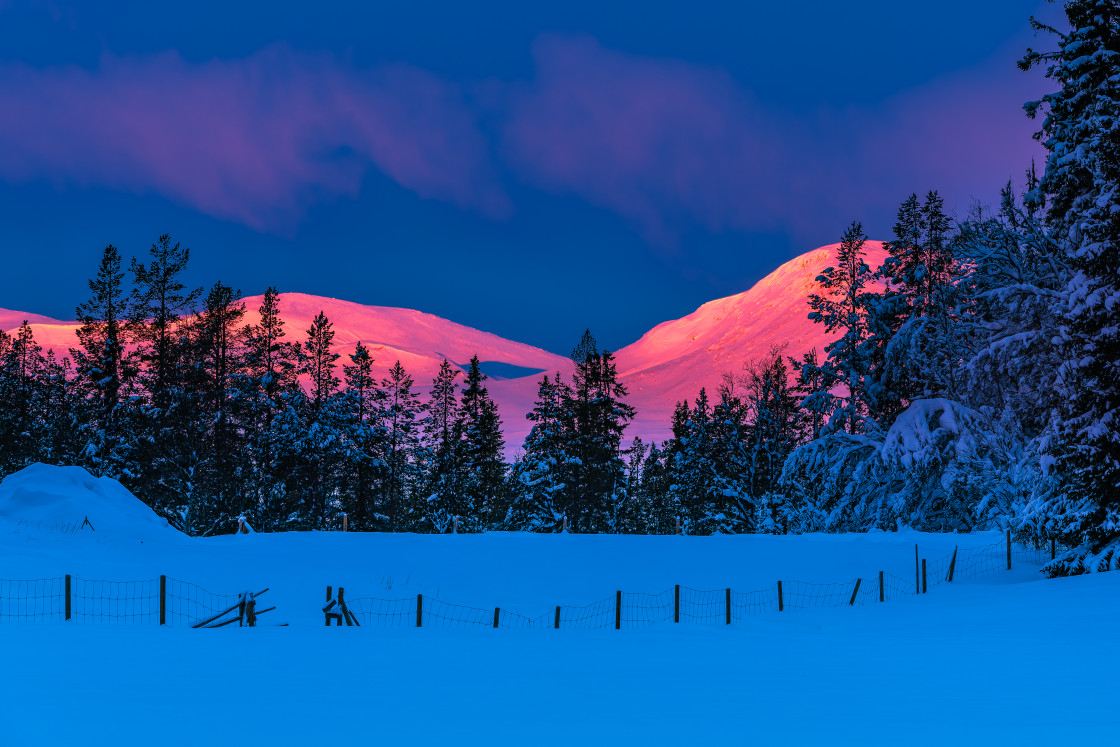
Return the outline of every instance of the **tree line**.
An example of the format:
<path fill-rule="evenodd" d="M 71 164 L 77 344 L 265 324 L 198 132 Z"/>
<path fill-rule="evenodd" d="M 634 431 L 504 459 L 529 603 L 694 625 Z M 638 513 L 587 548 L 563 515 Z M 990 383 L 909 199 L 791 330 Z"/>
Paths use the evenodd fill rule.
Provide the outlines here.
<path fill-rule="evenodd" d="M 1032 165 L 1020 190 L 1007 183 L 996 208 L 976 207 L 963 220 L 950 219 L 936 190 L 901 202 L 882 266 L 867 266 L 863 226 L 855 221 L 842 235 L 834 265 L 822 272 L 806 313 L 835 338 L 825 349 L 792 359 L 779 347 L 673 411 L 671 438 L 662 443 L 626 442 L 625 430 L 635 415 L 613 361 L 588 332 L 572 352 L 573 374 L 542 377 L 531 413 L 532 428 L 513 463 L 503 461 L 502 425 L 476 356 L 463 372 L 445 360 L 424 400 L 400 363 L 375 381 L 370 351 L 359 342 L 340 364 L 331 323 L 321 312 L 297 342 L 288 337 L 275 288 L 265 294 L 256 324 L 247 324 L 241 294 L 218 282 L 205 295 L 180 281 L 190 253 L 164 235 L 151 248 L 147 263 L 130 262 L 131 291 L 118 250 L 107 246 L 79 316 L 78 346 L 65 359 L 41 352 L 28 325 L 0 338 L 0 473 L 7 474 L 33 461 L 83 465 L 96 474 L 116 476 L 176 526 L 198 536 L 230 531 L 240 515 L 262 530 L 335 528 L 343 512 L 356 530 L 446 531 L 457 516 L 461 529 L 655 533 L 786 532 L 914 528 L 957 532 L 1000 526 L 1036 544 L 1057 540 L 1065 549 L 1049 570 L 1060 575 L 1120 566 L 1120 146 L 1114 124 L 1120 105 L 1120 1 L 1072 0 L 1066 4 L 1068 33 L 1033 23 L 1059 39 L 1055 52 L 1028 51 L 1020 67 L 1044 66 L 1058 90 L 1026 105 L 1028 115 L 1044 117 L 1037 137 L 1049 154 L 1041 177 Z"/>

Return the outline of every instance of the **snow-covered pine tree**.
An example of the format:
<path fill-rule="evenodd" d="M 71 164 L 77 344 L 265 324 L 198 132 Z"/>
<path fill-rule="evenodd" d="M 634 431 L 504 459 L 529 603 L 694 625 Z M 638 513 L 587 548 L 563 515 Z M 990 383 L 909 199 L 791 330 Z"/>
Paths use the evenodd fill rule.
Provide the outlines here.
<path fill-rule="evenodd" d="M 571 410 L 566 406 L 572 397 L 570 389 L 557 372 L 554 380 L 545 375 L 539 383 L 537 396 L 533 410 L 525 416 L 534 423 L 524 443 L 524 453 L 511 470 L 511 485 L 512 501 L 502 525 L 503 529 L 543 532 L 559 532 L 563 529 L 565 516 L 570 504 L 571 473 L 574 466 L 570 448 L 575 426 Z"/>
<path fill-rule="evenodd" d="M 1049 517 L 1051 526 L 1065 544 L 1074 547 L 1049 568 L 1054 575 L 1120 568 L 1120 207 L 1120 4 L 1120 0 L 1067 0 L 1064 10 L 1071 30 L 1065 34 L 1031 19 L 1034 27 L 1057 35 L 1058 49 L 1052 52 L 1029 51 L 1019 64 L 1024 69 L 1045 65 L 1047 77 L 1058 84 L 1058 90 L 1026 105 L 1028 115 L 1046 114 L 1037 136 L 1049 153 L 1039 190 L 1049 198 L 1048 221 L 1069 245 L 1069 263 L 1074 273 L 1066 286 L 1062 339 L 1065 361 L 1059 372 L 1064 386 L 1072 394 L 1062 415 L 1056 454 L 1069 490 L 1050 499 L 1041 510 Z"/>
<path fill-rule="evenodd" d="M 243 366 L 243 353 L 240 336 L 245 309 L 240 292 L 218 282 L 207 293 L 200 312 L 193 322 L 194 359 L 196 363 L 195 391 L 197 395 L 200 442 L 196 445 L 201 455 L 198 463 L 194 496 L 185 524 L 189 534 L 205 536 L 232 532 L 236 527 L 236 519 L 247 508 L 241 480 L 247 471 L 243 424 L 238 419 L 235 404 L 237 385 Z"/>
<path fill-rule="evenodd" d="M 809 295 L 810 320 L 824 325 L 827 333 L 839 336 L 825 347 L 826 360 L 819 371 L 803 368 L 804 374 L 814 376 L 823 386 L 807 395 L 815 397 L 810 406 L 814 413 L 831 413 L 826 425 L 827 432 L 843 430 L 849 433 L 862 432 L 868 411 L 865 379 L 868 374 L 866 356 L 867 322 L 866 318 L 867 286 L 872 280 L 871 270 L 864 261 L 866 236 L 860 223 L 854 221 L 844 234 L 837 252 L 835 267 L 828 267 L 816 278 L 824 293 Z M 837 396 L 832 393 L 835 389 L 841 390 Z M 803 375 L 802 385 L 808 381 Z M 831 402 L 833 396 L 840 401 Z"/>
<path fill-rule="evenodd" d="M 289 476 L 280 469 L 279 452 L 280 432 L 275 422 L 289 407 L 290 403 L 298 402 L 305 396 L 299 384 L 297 370 L 302 352 L 298 343 L 285 341 L 286 333 L 280 313 L 279 295 L 273 286 L 266 290 L 258 310 L 259 322 L 247 326 L 243 332 L 245 352 L 245 364 L 240 384 L 239 403 L 247 429 L 248 449 L 253 465 L 245 481 L 248 505 L 246 514 L 253 526 L 268 532 L 283 527 L 291 511 L 284 501 L 285 485 Z"/>
<path fill-rule="evenodd" d="M 455 517 L 467 518 L 470 507 L 465 504 L 461 490 L 461 421 L 459 416 L 458 385 L 456 381 L 461 372 L 444 359 L 433 382 L 425 417 L 423 421 L 424 444 L 431 456 L 425 480 L 425 499 L 416 501 L 412 509 L 412 521 L 419 531 L 450 532 Z"/>
<path fill-rule="evenodd" d="M 575 427 L 570 453 L 573 457 L 572 482 L 567 511 L 573 530 L 587 532 L 605 532 L 615 530 L 610 521 L 624 497 L 625 481 L 625 464 L 622 457 L 621 444 L 625 429 L 635 414 L 634 408 L 625 403 L 626 387 L 619 381 L 613 355 L 606 350 L 587 354 L 582 362 L 576 362 L 570 396 L 566 403 L 572 414 Z M 585 333 L 584 339 L 573 353 L 574 358 L 590 338 L 590 333 Z"/>
<path fill-rule="evenodd" d="M 380 483 L 384 477 L 386 465 L 382 458 L 385 429 L 381 419 L 384 394 L 377 386 L 372 374 L 373 358 L 368 348 L 359 341 L 350 357 L 351 364 L 344 365 L 345 389 L 338 397 L 343 418 L 341 425 L 345 438 L 345 456 L 342 466 L 343 478 L 341 482 L 341 507 L 348 515 L 349 526 L 355 530 L 367 530 L 384 526 L 385 516 L 379 509 L 377 497 L 381 494 Z"/>
<path fill-rule="evenodd" d="M 504 442 L 497 406 L 484 385 L 487 378 L 481 371 L 479 358 L 476 354 L 469 362 L 458 412 L 458 430 L 462 435 L 459 464 L 461 469 L 460 488 L 464 505 L 463 522 L 459 525 L 462 530 L 475 531 L 493 526 L 504 518 L 508 505 L 506 494 L 506 465 L 503 458 Z"/>
<path fill-rule="evenodd" d="M 89 281 L 90 299 L 76 308 L 76 315 L 80 325 L 76 333 L 80 347 L 71 350 L 82 395 L 81 433 L 84 444 L 81 457 L 83 465 L 95 475 L 121 478 L 131 460 L 129 453 L 134 441 L 130 426 L 130 419 L 125 394 L 132 378 L 133 368 L 126 356 L 125 322 L 126 312 L 124 277 L 120 254 L 116 247 L 108 244 L 103 251 L 96 276 Z"/>
<path fill-rule="evenodd" d="M 387 474 L 382 484 L 383 491 L 381 504 L 387 516 L 389 531 L 398 531 L 408 526 L 406 512 L 409 498 L 421 490 L 422 464 L 426 459 L 422 443 L 419 420 L 424 409 L 411 377 L 398 359 L 381 384 L 384 397 L 383 423 L 385 430 L 382 459 L 386 466 Z"/>
<path fill-rule="evenodd" d="M 127 311 L 128 332 L 135 344 L 138 361 L 139 406 L 135 412 L 137 447 L 132 485 L 156 511 L 178 527 L 181 523 L 186 483 L 192 481 L 192 433 L 183 420 L 194 414 L 190 400 L 195 394 L 186 384 L 186 371 L 190 362 L 185 359 L 186 335 L 184 317 L 193 314 L 202 289 L 188 290 L 180 278 L 189 261 L 189 249 L 172 243 L 169 235 L 164 234 L 149 249 L 150 262 L 146 265 L 133 258 L 129 266 L 134 280 Z"/>

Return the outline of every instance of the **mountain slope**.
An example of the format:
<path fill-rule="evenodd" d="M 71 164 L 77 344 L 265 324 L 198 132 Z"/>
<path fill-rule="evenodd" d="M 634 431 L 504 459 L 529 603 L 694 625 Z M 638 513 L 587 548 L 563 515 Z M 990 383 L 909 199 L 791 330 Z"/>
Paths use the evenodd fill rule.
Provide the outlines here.
<path fill-rule="evenodd" d="M 782 355 L 797 358 L 815 348 L 820 354 L 832 338 L 821 325 L 808 321 L 807 297 L 820 289 L 816 279 L 823 270 L 834 263 L 836 244 L 815 249 L 783 264 L 745 292 L 706 303 L 688 316 L 659 324 L 634 343 L 616 352 L 620 376 L 628 388 L 639 414 L 632 430 L 645 438 L 668 438 L 670 417 L 677 400 L 693 400 L 704 386 L 712 397 L 725 372 L 739 374 L 748 363 L 766 358 L 774 347 L 785 345 Z M 880 242 L 867 242 L 867 265 L 877 268 L 886 254 Z"/>
<path fill-rule="evenodd" d="M 708 302 L 689 315 L 656 326 L 632 344 L 617 351 L 618 370 L 639 415 L 626 435 L 659 440 L 669 437 L 669 419 L 677 400 L 693 400 L 703 386 L 713 394 L 725 372 L 741 373 L 745 364 L 765 358 L 775 346 L 786 345 L 783 355 L 799 358 L 813 347 L 821 352 L 830 339 L 821 326 L 808 321 L 807 296 L 820 288 L 814 279 L 833 262 L 836 244 L 808 252 L 784 264 L 743 293 Z M 335 349 L 342 365 L 358 340 L 372 349 L 376 377 L 380 378 L 399 359 L 421 390 L 427 390 L 444 357 L 462 369 L 474 354 L 484 362 L 539 372 L 504 380 L 492 378 L 488 387 L 499 405 L 510 452 L 519 447 L 531 426 L 524 416 L 531 409 L 542 373 L 560 370 L 566 378 L 573 368 L 568 358 L 411 309 L 367 305 L 297 293 L 283 293 L 279 300 L 288 340 L 301 342 L 315 315 L 322 310 L 335 326 Z M 76 344 L 76 324 L 24 313 L 0 310 L 0 328 L 11 331 L 26 318 L 32 323 L 38 343 L 62 356 Z M 880 242 L 868 242 L 868 265 L 877 266 L 885 254 Z M 246 321 L 256 323 L 261 296 L 246 297 Z"/>

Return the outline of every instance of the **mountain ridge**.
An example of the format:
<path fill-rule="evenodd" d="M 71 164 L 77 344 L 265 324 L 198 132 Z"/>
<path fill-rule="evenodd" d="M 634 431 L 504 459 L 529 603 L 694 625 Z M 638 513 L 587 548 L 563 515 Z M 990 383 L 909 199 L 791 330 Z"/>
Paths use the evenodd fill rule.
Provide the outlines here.
<path fill-rule="evenodd" d="M 615 352 L 620 381 L 626 385 L 637 416 L 627 432 L 628 439 L 639 435 L 644 441 L 668 439 L 671 414 L 677 401 L 694 399 L 704 386 L 713 394 L 726 373 L 741 373 L 745 364 L 765 358 L 780 345 L 783 355 L 798 358 L 815 347 L 820 354 L 833 337 L 808 319 L 807 297 L 820 289 L 816 277 L 833 262 L 837 243 L 814 249 L 785 262 L 748 289 L 740 293 L 708 301 L 689 314 L 656 325 L 637 340 Z M 488 384 L 502 416 L 508 452 L 519 448 L 531 425 L 524 417 L 531 410 L 541 376 L 557 371 L 568 377 L 573 366 L 568 358 L 414 309 L 361 304 L 345 300 L 293 292 L 279 294 L 280 309 L 289 340 L 298 341 L 320 310 L 332 321 L 336 335 L 334 347 L 344 363 L 358 340 L 372 350 L 375 376 L 382 378 L 398 359 L 424 393 L 444 358 L 462 370 L 474 354 L 482 361 L 535 372 L 527 375 L 508 378 L 494 377 Z M 43 351 L 54 348 L 58 356 L 77 344 L 75 332 L 79 324 L 28 313 L 0 309 L 0 328 L 10 332 L 27 318 Z M 880 241 L 866 244 L 867 263 L 875 267 L 886 254 Z M 247 323 L 256 323 L 262 296 L 245 297 Z"/>

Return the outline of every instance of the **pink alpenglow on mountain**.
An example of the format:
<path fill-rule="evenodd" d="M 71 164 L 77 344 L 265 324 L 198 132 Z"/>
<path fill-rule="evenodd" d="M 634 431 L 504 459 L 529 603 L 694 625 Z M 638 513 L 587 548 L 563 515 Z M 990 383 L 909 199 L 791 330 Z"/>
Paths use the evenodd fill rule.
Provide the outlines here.
<path fill-rule="evenodd" d="M 784 345 L 783 355 L 798 358 L 814 348 L 821 354 L 832 338 L 823 327 L 808 320 L 807 296 L 820 290 L 815 278 L 834 261 L 836 244 L 808 252 L 784 264 L 743 293 L 708 302 L 689 315 L 656 326 L 637 341 L 615 352 L 620 378 L 630 392 L 629 401 L 637 410 L 637 418 L 627 430 L 627 439 L 639 436 L 645 441 L 668 439 L 670 418 L 677 400 L 693 400 L 704 386 L 713 397 L 726 372 L 738 375 L 748 363 L 765 359 L 774 347 Z M 532 408 L 541 376 L 559 370 L 568 378 L 573 366 L 568 358 L 415 310 L 367 305 L 297 293 L 283 293 L 279 300 L 288 340 L 302 342 L 315 315 L 323 311 L 335 327 L 335 349 L 344 364 L 358 340 L 369 347 L 374 358 L 374 375 L 381 379 L 399 359 L 422 393 L 427 391 L 444 357 L 462 370 L 475 354 L 492 373 L 487 386 L 500 408 L 508 453 L 519 449 L 532 424 L 524 417 Z M 77 322 L 64 322 L 22 312 L 0 310 L 0 328 L 11 332 L 27 318 L 39 344 L 61 356 L 77 345 Z M 874 269 L 886 255 L 880 242 L 867 242 L 867 264 Z M 246 322 L 255 323 L 262 296 L 246 297 Z"/>

